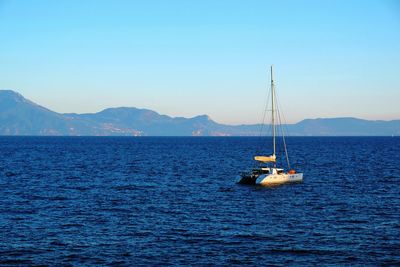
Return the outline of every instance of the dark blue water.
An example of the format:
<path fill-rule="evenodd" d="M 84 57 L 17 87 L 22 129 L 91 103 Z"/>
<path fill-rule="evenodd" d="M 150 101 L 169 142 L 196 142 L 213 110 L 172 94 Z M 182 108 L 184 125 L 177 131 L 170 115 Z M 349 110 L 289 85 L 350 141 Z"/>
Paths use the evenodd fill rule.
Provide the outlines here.
<path fill-rule="evenodd" d="M 293 167 L 304 172 L 304 183 L 267 188 L 252 186 L 236 185 L 233 180 L 239 171 L 252 166 L 252 155 L 259 149 L 260 140 L 256 138 L 125 138 L 1 137 L 0 143 L 0 265 L 56 265 L 60 264 L 85 265 L 266 265 L 314 265 L 328 264 L 351 265 L 400 264 L 400 138 L 392 137 L 289 138 L 288 143 Z"/>

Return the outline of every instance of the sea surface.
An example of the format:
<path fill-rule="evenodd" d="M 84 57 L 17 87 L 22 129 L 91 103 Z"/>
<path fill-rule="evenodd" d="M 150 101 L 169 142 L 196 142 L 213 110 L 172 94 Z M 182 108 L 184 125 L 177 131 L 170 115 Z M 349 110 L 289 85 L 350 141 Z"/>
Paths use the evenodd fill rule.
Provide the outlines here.
<path fill-rule="evenodd" d="M 255 166 L 252 158 L 258 150 L 267 153 L 271 150 L 268 138 L 126 137 L 0 137 L 0 265 L 74 265 L 157 266 L 180 265 L 212 266 L 311 265 L 400 265 L 400 137 L 293 137 L 287 139 L 292 168 L 304 173 L 304 182 L 271 187 L 250 186 L 234 184 L 238 172 Z"/>

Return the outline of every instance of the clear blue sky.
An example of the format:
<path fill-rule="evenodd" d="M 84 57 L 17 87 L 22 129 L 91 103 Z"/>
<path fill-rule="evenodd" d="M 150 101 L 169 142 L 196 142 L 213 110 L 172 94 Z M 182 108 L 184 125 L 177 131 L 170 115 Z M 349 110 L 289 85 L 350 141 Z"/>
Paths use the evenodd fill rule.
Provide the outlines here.
<path fill-rule="evenodd" d="M 153 109 L 163 114 L 190 117 L 201 114 L 208 114 L 217 122 L 235 124 L 260 122 L 268 82 L 268 66 L 274 63 L 278 94 L 288 123 L 306 118 L 352 116 L 368 119 L 400 119 L 400 1 L 369 0 L 355 1 L 236 1 L 232 0 L 194 1 L 110 1 L 82 1 L 0 0 L 0 88 L 15 90 L 32 100 L 57 112 L 96 112 L 107 107 L 128 106 Z"/>

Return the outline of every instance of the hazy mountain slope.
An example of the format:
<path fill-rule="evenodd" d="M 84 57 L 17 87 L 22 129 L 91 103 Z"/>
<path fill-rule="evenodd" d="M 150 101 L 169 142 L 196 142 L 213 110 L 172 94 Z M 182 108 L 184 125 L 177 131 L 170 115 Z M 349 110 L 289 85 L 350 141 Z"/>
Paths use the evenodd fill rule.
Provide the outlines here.
<path fill-rule="evenodd" d="M 22 95 L 10 90 L 0 90 L 0 134 L 3 135 L 110 135 L 111 133 L 92 121 L 88 121 L 83 119 L 70 117 L 63 114 L 59 114 L 25 99 Z"/>
<path fill-rule="evenodd" d="M 4 135 L 62 135 L 67 134 L 68 130 L 70 127 L 69 122 L 65 119 L 63 115 L 53 112 L 26 99 L 19 94 L 9 90 L 0 90 L 0 133 Z"/>
<path fill-rule="evenodd" d="M 233 126 L 216 123 L 206 115 L 202 115 L 191 118 L 176 117 L 175 118 L 160 114 L 151 110 L 124 107 L 116 108 L 109 108 L 97 113 L 87 114 L 62 114 L 54 112 L 30 101 L 14 91 L 8 90 L 0 90 L 0 135 L 81 135 L 96 136 L 100 135 L 153 136 L 223 136 L 227 135 L 238 136 L 258 136 L 260 132 L 260 125 L 243 125 Z M 380 135 L 400 135 L 400 120 L 386 121 L 372 121 L 353 118 L 333 118 L 329 119 L 307 119 L 295 124 L 285 125 L 291 136 L 351 136 Z M 268 129 L 269 125 L 263 128 Z"/>
<path fill-rule="evenodd" d="M 383 135 L 400 135 L 400 120 L 384 121 L 378 121 L 365 120 L 354 118 L 319 118 L 317 119 L 307 119 L 290 126 L 290 132 L 295 135 L 301 135 L 305 136 L 309 135 L 320 136 L 355 136 L 374 135 L 378 136 Z"/>

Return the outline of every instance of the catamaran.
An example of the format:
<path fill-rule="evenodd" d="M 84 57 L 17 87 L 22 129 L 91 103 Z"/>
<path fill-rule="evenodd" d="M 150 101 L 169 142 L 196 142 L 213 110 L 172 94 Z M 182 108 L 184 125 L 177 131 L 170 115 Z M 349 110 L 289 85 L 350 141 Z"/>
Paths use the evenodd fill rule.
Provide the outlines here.
<path fill-rule="evenodd" d="M 237 179 L 237 183 L 244 184 L 269 185 L 273 185 L 292 182 L 301 182 L 303 179 L 303 173 L 298 173 L 294 170 L 290 169 L 290 165 L 283 130 L 281 130 L 286 159 L 289 171 L 285 172 L 284 168 L 278 168 L 276 162 L 277 162 L 276 151 L 276 138 L 277 132 L 276 125 L 278 121 L 280 126 L 282 129 L 279 111 L 277 109 L 275 87 L 273 77 L 273 69 L 271 65 L 271 121 L 273 154 L 266 156 L 262 155 L 253 157 L 258 164 L 258 167 L 246 172 L 242 172 Z"/>

